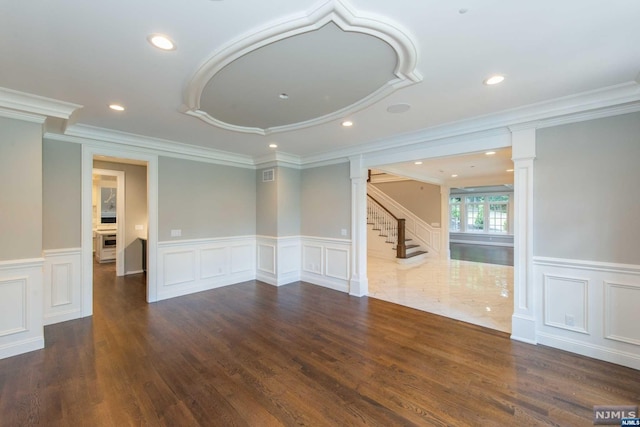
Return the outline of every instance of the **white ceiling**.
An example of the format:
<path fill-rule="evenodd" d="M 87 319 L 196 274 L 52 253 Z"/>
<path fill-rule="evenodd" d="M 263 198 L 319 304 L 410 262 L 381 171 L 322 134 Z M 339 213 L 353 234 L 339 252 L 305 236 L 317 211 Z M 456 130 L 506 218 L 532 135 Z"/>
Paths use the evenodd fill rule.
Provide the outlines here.
<path fill-rule="evenodd" d="M 207 62 L 235 46 L 245 46 L 259 34 L 270 34 L 287 23 L 305 21 L 327 2 L 308 0 L 222 0 L 111 0 L 107 2 L 65 0 L 0 1 L 0 87 L 82 105 L 74 114 L 66 130 L 88 126 L 156 138 L 258 158 L 273 154 L 268 143 L 278 143 L 277 151 L 301 158 L 386 141 L 459 121 L 635 81 L 640 70 L 640 2 L 636 0 L 549 0 L 525 1 L 469 0 L 460 1 L 414 0 L 351 0 L 329 2 L 330 7 L 350 12 L 353 23 L 364 23 L 359 32 L 373 23 L 390 28 L 410 42 L 405 46 L 394 46 L 401 62 L 417 75 L 409 86 L 397 87 L 369 105 L 361 104 L 346 116 L 294 130 L 263 135 L 225 129 L 184 113 L 190 85 Z M 374 77 L 375 85 L 390 72 L 381 70 L 364 45 L 361 50 L 350 54 L 350 71 L 331 79 L 329 88 L 349 102 L 363 96 L 361 81 Z M 286 82 L 323 90 L 323 85 L 314 83 L 323 73 L 305 72 L 304 62 L 314 59 L 314 49 L 298 49 L 295 55 L 283 58 L 279 83 L 272 80 L 270 91 L 276 95 L 287 90 Z M 255 82 L 261 83 L 267 70 L 255 65 L 250 72 L 245 68 L 232 93 L 222 91 L 206 101 L 224 120 L 237 121 L 242 117 L 228 115 L 232 100 L 217 99 L 235 96 L 244 79 L 248 88 Z M 316 105 L 320 92 L 309 91 L 305 115 L 278 118 L 263 104 L 245 124 L 293 123 L 326 111 Z M 166 33 L 177 43 L 177 50 L 166 52 L 155 49 L 146 40 L 151 33 Z M 482 81 L 495 72 L 506 76 L 505 82 L 496 86 L 483 86 Z M 410 104 L 410 110 L 401 114 L 389 114 L 387 107 L 400 103 Z M 128 108 L 121 114 L 107 109 L 108 103 L 119 102 Z M 345 117 L 355 122 L 350 129 L 339 125 Z M 331 50 L 321 54 L 330 61 Z"/>
<path fill-rule="evenodd" d="M 513 184 L 513 171 L 512 152 L 511 147 L 484 152 L 472 153 L 458 156 L 440 157 L 425 159 L 417 159 L 411 162 L 397 163 L 383 166 L 377 169 L 381 172 L 454 188 L 462 188 L 470 186 L 488 186 Z"/>

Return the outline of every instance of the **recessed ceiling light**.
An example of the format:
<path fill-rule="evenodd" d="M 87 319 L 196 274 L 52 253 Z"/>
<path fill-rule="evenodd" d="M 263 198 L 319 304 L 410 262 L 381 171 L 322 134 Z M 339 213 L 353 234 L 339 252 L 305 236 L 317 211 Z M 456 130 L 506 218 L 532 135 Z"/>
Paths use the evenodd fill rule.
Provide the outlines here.
<path fill-rule="evenodd" d="M 493 85 L 498 84 L 504 81 L 505 77 L 502 75 L 493 75 L 486 79 L 485 79 L 483 83 L 486 85 Z"/>
<path fill-rule="evenodd" d="M 164 35 L 160 34 L 150 34 L 147 39 L 154 46 L 160 49 L 169 51 L 176 49 L 175 43 L 168 37 Z"/>
<path fill-rule="evenodd" d="M 421 161 L 417 161 L 413 163 L 416 165 L 421 165 L 424 163 Z"/>
<path fill-rule="evenodd" d="M 111 104 L 110 103 L 109 108 L 115 111 L 124 111 L 125 109 L 122 105 L 116 104 Z"/>
<path fill-rule="evenodd" d="M 507 169 L 506 172 L 514 172 L 514 169 Z"/>
<path fill-rule="evenodd" d="M 344 121 L 342 123 L 343 128 L 344 127 L 349 127 L 353 126 L 353 122 L 348 120 Z"/>
<path fill-rule="evenodd" d="M 285 100 L 289 99 L 289 95 L 286 93 L 280 93 L 279 96 L 280 99 Z"/>
<path fill-rule="evenodd" d="M 454 178 L 459 176 L 456 174 L 452 174 L 451 177 Z"/>
<path fill-rule="evenodd" d="M 489 156 L 494 155 L 497 153 L 494 151 L 487 151 L 489 152 L 485 152 L 485 155 Z"/>
<path fill-rule="evenodd" d="M 278 146 L 277 144 L 273 143 L 269 144 L 269 147 L 272 148 L 277 148 Z"/>

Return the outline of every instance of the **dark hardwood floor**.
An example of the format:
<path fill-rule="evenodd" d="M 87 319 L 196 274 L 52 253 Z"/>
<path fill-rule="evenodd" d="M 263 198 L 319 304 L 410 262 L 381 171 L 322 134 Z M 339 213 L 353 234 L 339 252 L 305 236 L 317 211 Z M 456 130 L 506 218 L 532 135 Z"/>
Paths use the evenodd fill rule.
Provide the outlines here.
<path fill-rule="evenodd" d="M 457 243 L 450 243 L 450 259 L 459 260 L 484 263 L 512 266 L 514 265 L 514 248 L 511 247 L 484 245 Z"/>
<path fill-rule="evenodd" d="M 205 426 L 271 426 L 280 425 L 343 426 L 347 425 L 524 426 L 542 425 L 573 426 L 593 425 L 593 405 L 637 405 L 640 400 L 640 372 L 549 348 L 511 341 L 505 334 L 375 299 L 361 298 L 303 283 L 277 288 L 254 281 L 146 305 L 143 275 L 114 279 L 112 265 L 96 268 L 94 317 L 45 327 L 46 349 L 0 361 L 0 426 L 126 426 L 130 425 Z"/>

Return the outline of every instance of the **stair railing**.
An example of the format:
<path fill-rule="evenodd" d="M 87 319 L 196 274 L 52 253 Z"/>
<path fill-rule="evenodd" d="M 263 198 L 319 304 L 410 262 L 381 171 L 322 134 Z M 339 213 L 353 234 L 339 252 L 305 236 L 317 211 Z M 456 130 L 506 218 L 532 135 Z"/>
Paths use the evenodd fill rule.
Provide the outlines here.
<path fill-rule="evenodd" d="M 380 230 L 380 234 L 386 237 L 386 241 L 395 245 L 396 249 L 397 258 L 406 258 L 406 246 L 405 219 L 398 218 L 373 197 L 367 194 L 368 199 L 367 208 L 367 215 L 368 221 L 374 225 L 374 228 Z"/>

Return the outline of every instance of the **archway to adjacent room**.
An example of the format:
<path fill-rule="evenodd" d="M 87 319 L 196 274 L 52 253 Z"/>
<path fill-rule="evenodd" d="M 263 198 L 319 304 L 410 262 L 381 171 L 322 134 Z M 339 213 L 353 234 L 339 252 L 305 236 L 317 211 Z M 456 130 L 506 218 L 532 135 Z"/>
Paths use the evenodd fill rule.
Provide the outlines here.
<path fill-rule="evenodd" d="M 504 300 L 499 309 L 503 312 L 501 326 L 479 323 L 485 326 L 506 332 L 511 332 L 512 317 L 514 313 L 514 293 L 515 277 L 513 264 L 507 266 L 494 266 L 487 263 L 477 263 L 476 276 L 481 275 L 489 285 L 495 286 L 498 293 Z M 362 176 L 365 177 L 368 169 L 380 168 L 397 172 L 394 168 L 397 163 L 403 162 L 408 163 L 447 157 L 462 157 L 472 153 L 483 154 L 488 151 L 508 150 L 507 156 L 511 166 L 505 168 L 504 173 L 508 169 L 512 169 L 510 144 L 504 144 L 510 142 L 508 137 L 499 138 L 487 145 L 479 144 L 480 148 L 474 148 L 472 144 L 456 153 L 457 148 L 453 147 L 448 153 L 440 149 L 438 155 L 429 155 L 428 150 L 418 150 L 414 153 L 394 156 L 386 156 L 396 160 L 394 167 L 388 168 L 389 165 L 381 161 L 363 159 L 362 163 L 368 168 L 362 170 Z M 442 191 L 441 199 L 442 206 L 441 227 L 443 235 L 442 242 L 442 248 L 447 248 L 430 264 L 447 263 L 458 263 L 467 261 L 450 261 L 448 252 L 449 248 L 449 198 L 450 185 L 441 185 Z M 377 277 L 372 258 L 367 257 L 367 276 L 368 290 L 367 294 L 371 297 L 380 297 L 374 293 L 378 292 L 376 281 L 381 280 L 384 284 L 392 280 L 388 277 Z M 407 287 L 393 290 L 395 300 L 389 299 L 389 301 L 402 303 L 398 300 L 403 298 L 415 302 L 416 295 Z M 409 276 L 414 268 L 410 267 L 392 267 L 396 270 L 391 274 L 389 270 L 393 264 L 389 264 L 384 271 L 393 275 L 401 276 L 401 280 L 412 280 Z M 448 265 L 439 271 L 425 273 L 418 280 L 423 280 L 425 287 L 429 282 L 429 275 L 444 274 L 441 272 L 452 272 Z M 483 310 L 487 313 L 496 310 L 495 305 L 485 304 L 481 301 L 474 310 Z M 454 308 L 451 308 L 450 314 L 442 310 L 431 312 L 467 321 L 472 321 L 463 315 L 459 317 L 454 316 Z M 508 209 L 510 213 L 511 222 L 517 213 L 514 208 L 515 204 L 514 198 L 510 197 L 508 203 Z M 465 288 L 469 285 L 472 289 L 479 286 L 473 283 L 458 284 L 458 292 L 472 294 Z M 501 184 L 509 184 L 504 189 L 515 195 L 516 189 L 513 185 L 513 177 L 510 182 L 502 182 Z M 496 269 L 501 270 L 509 270 L 506 275 L 501 273 L 497 274 L 489 272 Z M 480 182 L 475 184 L 476 188 L 496 183 Z M 512 241 L 518 229 L 511 228 L 510 232 Z M 447 293 L 445 297 L 454 300 L 452 293 Z M 418 178 L 409 173 L 408 177 L 412 179 Z M 460 277 L 454 277 L 453 280 L 457 280 L 462 283 Z M 361 193 L 360 198 L 366 199 L 366 195 Z M 366 209 L 362 209 L 364 213 L 366 217 Z M 412 306 L 417 304 L 404 304 Z M 425 309 L 417 306 L 414 308 Z M 379 156 L 381 160 L 385 156 Z M 465 183 L 465 187 L 471 183 Z M 363 199 L 361 204 L 366 203 Z M 367 238 L 367 248 L 369 243 Z"/>

